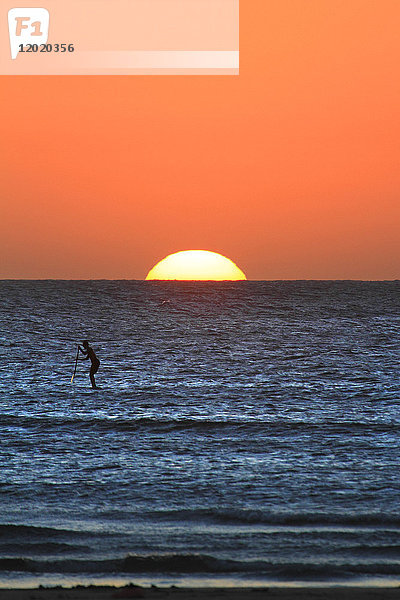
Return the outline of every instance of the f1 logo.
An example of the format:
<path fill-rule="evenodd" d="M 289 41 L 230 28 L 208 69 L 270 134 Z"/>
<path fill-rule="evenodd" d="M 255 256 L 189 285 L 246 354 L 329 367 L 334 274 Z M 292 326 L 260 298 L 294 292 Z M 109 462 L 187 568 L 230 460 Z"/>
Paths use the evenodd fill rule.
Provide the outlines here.
<path fill-rule="evenodd" d="M 28 44 L 46 44 L 48 39 L 49 25 L 49 13 L 47 9 L 43 8 L 13 8 L 8 11 L 8 21 L 11 57 L 12 59 L 16 59 L 21 45 L 24 46 Z"/>

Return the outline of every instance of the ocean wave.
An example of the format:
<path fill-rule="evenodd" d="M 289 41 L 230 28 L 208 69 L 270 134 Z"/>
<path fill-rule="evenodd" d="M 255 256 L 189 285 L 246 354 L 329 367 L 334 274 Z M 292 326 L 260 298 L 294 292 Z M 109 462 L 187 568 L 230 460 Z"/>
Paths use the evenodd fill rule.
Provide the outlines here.
<path fill-rule="evenodd" d="M 288 513 L 284 512 L 280 513 L 254 509 L 212 508 L 197 508 L 199 509 L 153 511 L 150 515 L 154 518 L 167 521 L 169 520 L 182 522 L 187 521 L 204 521 L 218 524 L 283 526 L 290 527 L 364 527 L 368 528 L 383 527 L 400 528 L 400 514 L 386 513 L 329 513 L 317 512 Z"/>
<path fill-rule="evenodd" d="M 39 526 L 35 526 L 20 524 L 0 524 L 0 544 L 5 544 L 9 540 L 13 542 L 18 542 L 21 540 L 25 543 L 31 541 L 36 542 L 43 542 L 43 540 L 52 540 L 59 538 L 64 539 L 73 537 L 78 538 L 87 536 L 87 533 L 79 531 L 66 529 Z"/>
<path fill-rule="evenodd" d="M 394 544 L 390 545 L 388 544 L 358 544 L 356 545 L 348 546 L 345 548 L 339 548 L 336 553 L 344 554 L 348 554 L 357 556 L 386 557 L 393 557 L 400 558 L 400 544 Z"/>
<path fill-rule="evenodd" d="M 254 419 L 236 418 L 232 419 L 184 418 L 156 418 L 148 417 L 116 418 L 49 416 L 45 417 L 3 414 L 0 419 L 0 426 L 13 427 L 20 427 L 42 431 L 48 431 L 54 429 L 58 431 L 62 428 L 71 429 L 84 429 L 102 431 L 135 431 L 143 429 L 156 432 L 161 431 L 195 430 L 218 431 L 232 429 L 238 429 L 242 431 L 260 431 L 272 434 L 287 434 L 299 432 L 305 432 L 309 433 L 322 431 L 326 434 L 351 434 L 371 432 L 379 434 L 396 433 L 400 431 L 400 422 L 385 423 L 373 421 L 345 421 L 325 419 L 317 422 L 291 419 L 286 420 L 282 419 L 274 420 L 252 418 Z"/>
<path fill-rule="evenodd" d="M 208 555 L 194 554 L 172 554 L 168 555 L 129 555 L 123 558 L 93 561 L 83 560 L 65 560 L 43 561 L 24 558 L 0 558 L 0 572 L 17 572 L 43 574 L 49 573 L 68 574 L 165 574 L 217 574 L 242 575 L 249 574 L 267 577 L 277 577 L 283 579 L 323 579 L 339 577 L 349 577 L 363 575 L 381 575 L 394 576 L 400 574 L 400 562 L 358 562 L 354 563 L 344 562 L 275 562 L 260 560 L 249 561 L 227 560 Z"/>
<path fill-rule="evenodd" d="M 68 533 L 69 534 L 72 532 L 69 530 L 38 526 L 33 526 L 22 524 L 0 524 L 0 538 L 11 535 L 14 536 L 18 535 L 43 537 L 41 536 L 46 535 L 55 535 Z"/>
<path fill-rule="evenodd" d="M 123 558 L 119 558 L 103 560 L 84 560 L 72 559 L 51 561 L 47 560 L 36 560 L 28 558 L 0 558 L 0 571 L 10 571 L 39 573 L 48 573 L 52 572 L 63 573 L 152 573 L 156 572 L 165 573 L 192 573 L 233 572 L 242 570 L 240 561 L 219 560 L 211 556 L 190 554 L 172 554 L 168 555 L 129 555 Z"/>
<path fill-rule="evenodd" d="M 17 542 L 12 542 L 2 543 L 0 540 L 0 555 L 4 555 L 8 556 L 13 555 L 19 556 L 23 553 L 28 556 L 47 555 L 70 554 L 78 551 L 80 552 L 86 552 L 90 550 L 89 546 L 72 544 L 59 542 L 39 542 L 35 543 L 24 540 L 19 543 Z"/>

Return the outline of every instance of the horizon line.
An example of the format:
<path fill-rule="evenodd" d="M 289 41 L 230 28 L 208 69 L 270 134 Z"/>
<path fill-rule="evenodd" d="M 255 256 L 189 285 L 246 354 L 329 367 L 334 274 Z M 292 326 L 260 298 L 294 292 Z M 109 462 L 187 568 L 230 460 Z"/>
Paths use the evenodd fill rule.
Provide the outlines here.
<path fill-rule="evenodd" d="M 188 283 L 238 283 L 242 284 L 256 282 L 367 282 L 399 282 L 400 278 L 388 279 L 355 279 L 351 278 L 335 279 L 304 278 L 272 279 L 257 279 L 235 280 L 195 280 L 197 279 L 189 280 L 173 279 L 165 280 L 151 280 L 132 278 L 117 278 L 113 279 L 107 278 L 89 278 L 84 279 L 78 278 L 59 278 L 46 277 L 42 278 L 0 278 L 0 282 L 5 281 L 30 281 L 34 282 L 43 281 L 85 282 L 114 281 L 132 281 L 142 282 L 147 284 L 164 282 L 173 283 L 179 282 Z"/>

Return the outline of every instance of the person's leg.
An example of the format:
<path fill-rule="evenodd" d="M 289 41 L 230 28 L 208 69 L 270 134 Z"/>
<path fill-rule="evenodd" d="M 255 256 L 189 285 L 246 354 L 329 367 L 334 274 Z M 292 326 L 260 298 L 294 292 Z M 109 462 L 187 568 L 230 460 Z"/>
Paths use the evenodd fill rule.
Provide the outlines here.
<path fill-rule="evenodd" d="M 93 390 L 97 388 L 95 381 L 94 374 L 97 370 L 96 368 L 96 370 L 92 368 L 90 370 L 90 378 Z"/>

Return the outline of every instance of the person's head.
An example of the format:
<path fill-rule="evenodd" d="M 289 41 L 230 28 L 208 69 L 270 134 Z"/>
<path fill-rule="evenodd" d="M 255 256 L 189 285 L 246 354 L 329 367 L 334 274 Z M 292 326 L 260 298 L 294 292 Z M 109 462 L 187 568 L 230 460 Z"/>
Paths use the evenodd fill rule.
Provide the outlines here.
<path fill-rule="evenodd" d="M 88 340 L 84 340 L 82 343 L 84 348 L 87 349 L 89 347 L 89 343 Z"/>

